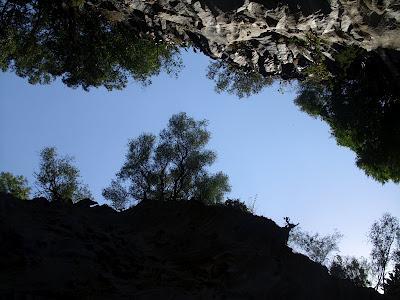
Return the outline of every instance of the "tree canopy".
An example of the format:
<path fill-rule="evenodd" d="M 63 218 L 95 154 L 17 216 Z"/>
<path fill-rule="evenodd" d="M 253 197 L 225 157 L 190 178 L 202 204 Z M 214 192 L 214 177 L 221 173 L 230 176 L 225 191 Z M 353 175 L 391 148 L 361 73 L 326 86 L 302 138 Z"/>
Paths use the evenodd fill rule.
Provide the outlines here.
<path fill-rule="evenodd" d="M 16 176 L 9 172 L 1 172 L 0 175 L 0 192 L 7 193 L 11 194 L 17 198 L 25 200 L 29 198 L 30 190 L 32 189 L 28 186 L 28 182 L 27 179 L 23 176 Z"/>
<path fill-rule="evenodd" d="M 63 1 L 41 0 L 8 0 L 0 2 L 0 67 L 3 71 L 12 70 L 19 76 L 28 78 L 29 83 L 47 83 L 59 76 L 68 87 L 81 87 L 86 90 L 92 87 L 103 86 L 110 90 L 123 88 L 127 85 L 129 78 L 145 84 L 149 82 L 150 77 L 158 74 L 162 69 L 168 73 L 176 73 L 181 66 L 178 47 L 155 41 L 152 37 L 141 37 L 129 23 L 115 22 L 101 13 L 101 8 L 89 1 L 83 0 L 67 0 Z"/>
<path fill-rule="evenodd" d="M 393 70 L 394 66 L 380 58 L 376 53 L 366 53 L 351 60 L 345 64 L 346 60 L 339 60 L 345 65 L 340 68 L 335 77 L 320 82 L 315 78 L 301 82 L 299 86 L 298 95 L 295 102 L 302 110 L 312 116 L 320 118 L 328 123 L 332 133 L 339 145 L 350 148 L 356 155 L 356 164 L 368 175 L 382 183 L 390 181 L 400 183 L 400 96 L 398 85 L 400 78 Z"/>
<path fill-rule="evenodd" d="M 273 81 L 273 78 L 266 78 L 257 72 L 249 70 L 244 70 L 237 66 L 221 61 L 214 61 L 208 66 L 207 77 L 215 82 L 215 91 L 218 93 L 226 92 L 235 95 L 240 98 L 247 97 L 260 92 L 265 87 L 272 85 Z"/>
<path fill-rule="evenodd" d="M 35 173 L 34 175 L 36 179 L 36 186 L 38 189 L 38 195 L 46 197 L 49 201 L 68 201 L 77 202 L 86 198 L 92 198 L 91 194 L 87 186 L 80 181 L 80 173 L 77 167 L 73 166 L 73 158 L 69 156 L 59 157 L 58 156 L 56 148 L 52 147 L 45 147 L 40 153 L 40 165 L 39 172 Z"/>
<path fill-rule="evenodd" d="M 326 263 L 328 258 L 333 252 L 338 251 L 338 243 L 342 236 L 343 235 L 336 231 L 334 233 L 323 236 L 318 233 L 314 233 L 314 234 L 304 231 L 297 227 L 290 232 L 289 244 L 296 249 L 298 249 L 306 255 L 312 260 L 318 263 L 322 264 Z"/>
<path fill-rule="evenodd" d="M 164 201 L 172 200 L 176 201 L 189 200 L 197 200 L 209 203 L 217 203 L 222 202 L 224 194 L 230 190 L 227 176 L 221 172 L 213 174 L 208 172 L 207 167 L 213 164 L 217 155 L 212 151 L 205 149 L 211 134 L 206 130 L 207 120 L 197 121 L 183 113 L 179 113 L 170 118 L 167 128 L 161 131 L 158 138 L 152 134 L 143 134 L 136 138 L 129 141 L 126 159 L 121 169 L 117 174 L 117 179 L 112 182 L 110 187 L 104 189 L 103 196 L 112 202 L 114 207 L 121 209 L 130 199 L 134 201 L 159 200 Z"/>

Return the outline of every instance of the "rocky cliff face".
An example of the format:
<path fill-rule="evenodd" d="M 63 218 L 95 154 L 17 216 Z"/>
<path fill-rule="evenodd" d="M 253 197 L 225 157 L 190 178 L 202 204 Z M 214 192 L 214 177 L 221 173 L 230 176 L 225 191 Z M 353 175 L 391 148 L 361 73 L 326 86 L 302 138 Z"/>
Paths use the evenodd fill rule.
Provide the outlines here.
<path fill-rule="evenodd" d="M 350 282 L 334 280 L 328 273 L 326 268 L 299 254 L 295 254 L 286 245 L 288 230 L 278 226 L 271 220 L 245 213 L 228 207 L 206 206 L 196 202 L 153 202 L 143 203 L 122 213 L 117 213 L 105 206 L 90 207 L 83 202 L 73 205 L 49 203 L 44 199 L 22 201 L 4 194 L 0 196 L 0 299 L 190 299 L 288 299 L 327 300 L 382 299 L 373 289 L 355 288 Z"/>
<path fill-rule="evenodd" d="M 156 37 L 172 43 L 184 43 L 194 45 L 212 58 L 219 58 L 242 67 L 258 71 L 265 75 L 278 75 L 284 78 L 297 78 L 307 66 L 322 58 L 331 61 L 335 61 L 335 55 L 344 48 L 354 46 L 370 51 L 379 51 L 383 49 L 400 50 L 400 2 L 396 0 L 280 0 L 198 0 L 141 0 L 103 1 L 99 0 L 96 5 L 113 21 L 128 21 L 137 29 L 150 33 Z"/>

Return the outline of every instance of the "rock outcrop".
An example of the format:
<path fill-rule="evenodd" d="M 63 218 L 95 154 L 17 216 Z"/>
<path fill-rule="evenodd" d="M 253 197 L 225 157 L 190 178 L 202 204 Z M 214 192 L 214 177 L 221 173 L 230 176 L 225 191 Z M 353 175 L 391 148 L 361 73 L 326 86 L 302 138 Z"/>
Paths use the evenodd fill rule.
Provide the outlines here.
<path fill-rule="evenodd" d="M 272 299 L 276 300 L 283 299 L 336 299 L 383 299 L 375 290 L 355 287 L 350 282 L 336 280 L 329 275 L 327 269 L 302 255 L 293 253 L 286 245 L 287 230 L 276 225 L 273 221 L 224 206 L 208 206 L 195 202 L 160 202 L 156 201 L 143 203 L 119 214 L 106 206 L 83 206 L 49 203 L 43 200 L 22 201 L 2 193 L 0 197 L 0 299 Z"/>
<path fill-rule="evenodd" d="M 302 76 L 302 70 L 322 58 L 331 61 L 335 61 L 335 55 L 343 49 L 352 46 L 371 51 L 376 51 L 384 57 L 384 49 L 400 50 L 400 2 L 396 0 L 280 0 L 157 0 L 140 0 L 106 1 L 99 0 L 91 2 L 113 21 L 129 21 L 137 31 L 151 33 L 155 38 L 173 43 L 194 45 L 210 57 L 224 60 L 242 67 L 257 71 L 266 76 L 279 76 L 285 79 L 298 78 Z"/>

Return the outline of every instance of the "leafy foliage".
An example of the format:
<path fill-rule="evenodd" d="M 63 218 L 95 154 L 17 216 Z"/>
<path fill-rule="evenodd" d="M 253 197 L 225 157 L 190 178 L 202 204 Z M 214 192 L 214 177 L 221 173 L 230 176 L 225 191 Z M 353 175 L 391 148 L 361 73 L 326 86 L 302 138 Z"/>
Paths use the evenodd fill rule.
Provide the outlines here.
<path fill-rule="evenodd" d="M 264 87 L 272 85 L 273 79 L 264 77 L 259 73 L 252 71 L 247 71 L 231 64 L 226 63 L 222 61 L 211 62 L 208 68 L 207 77 L 215 82 L 215 90 L 219 93 L 226 92 L 229 94 L 233 94 L 240 98 L 249 97 L 250 95 L 259 93 Z"/>
<path fill-rule="evenodd" d="M 322 236 L 318 233 L 313 234 L 300 230 L 298 227 L 290 232 L 289 242 L 291 246 L 298 249 L 308 256 L 312 260 L 318 263 L 323 264 L 328 260 L 329 255 L 338 250 L 338 243 L 342 236 L 343 235 L 336 231 L 332 234 Z"/>
<path fill-rule="evenodd" d="M 27 179 L 23 176 L 14 176 L 12 173 L 8 172 L 1 172 L 0 175 L 0 192 L 4 193 L 8 193 L 12 195 L 17 198 L 25 200 L 29 198 L 30 190 Z"/>
<path fill-rule="evenodd" d="M 393 245 L 395 241 L 399 234 L 400 230 L 399 221 L 388 213 L 385 213 L 380 219 L 372 224 L 369 234 L 369 239 L 372 245 L 371 257 L 372 261 L 372 269 L 377 278 L 376 289 L 384 286 L 387 269 L 389 263 L 393 252 Z"/>
<path fill-rule="evenodd" d="M 331 132 L 339 145 L 350 148 L 356 153 L 356 165 L 382 184 L 391 180 L 396 183 L 400 182 L 400 126 L 400 95 L 397 87 L 399 78 L 391 71 L 396 66 L 390 66 L 389 62 L 382 61 L 376 53 L 365 54 L 357 56 L 352 48 L 338 57 L 339 70 L 337 76 L 329 79 L 329 82 L 316 82 L 312 80 L 307 80 L 300 83 L 297 97 L 295 103 L 305 112 L 314 117 L 318 117 L 330 124 Z"/>
<path fill-rule="evenodd" d="M 56 77 L 61 77 L 66 86 L 75 87 L 81 86 L 85 91 L 92 87 L 105 86 L 108 90 L 125 88 L 130 77 L 139 82 L 147 85 L 151 76 L 156 75 L 162 70 L 175 74 L 181 66 L 178 49 L 174 46 L 158 43 L 150 38 L 140 38 L 133 28 L 122 22 L 112 22 L 102 14 L 92 2 L 81 0 L 54 1 L 50 0 L 31 0 L 27 1 L 13 0 L 0 2 L 0 67 L 3 71 L 10 70 L 14 71 L 18 76 L 27 77 L 30 83 L 48 83 Z"/>
<path fill-rule="evenodd" d="M 130 141 L 128 145 L 128 151 L 125 162 L 117 176 L 118 180 L 112 182 L 111 186 L 103 190 L 103 196 L 112 202 L 114 207 L 122 209 L 128 200 L 128 196 L 135 201 L 156 200 L 166 201 L 199 200 L 210 204 L 222 202 L 224 194 L 230 190 L 227 176 L 221 172 L 214 174 L 208 174 L 206 167 L 211 165 L 216 160 L 216 153 L 204 149 L 210 138 L 210 134 L 206 129 L 207 121 L 196 121 L 182 112 L 171 117 L 167 128 L 160 132 L 158 142 L 155 135 L 149 134 L 143 134 L 137 138 Z M 128 184 L 128 190 L 124 189 L 124 184 Z"/>
<path fill-rule="evenodd" d="M 355 286 L 362 287 L 367 287 L 369 284 L 368 278 L 369 268 L 368 262 L 364 259 L 358 259 L 354 257 L 343 257 L 337 254 L 329 267 L 329 271 L 331 275 L 339 279 L 346 279 L 352 281 Z"/>
<path fill-rule="evenodd" d="M 72 200 L 72 202 L 77 202 L 86 198 L 92 198 L 91 194 L 87 186 L 82 184 L 79 179 L 80 179 L 79 171 L 72 163 L 74 158 L 67 156 L 59 158 L 55 147 L 47 147 L 41 150 L 40 157 L 41 159 L 39 172 L 34 174 L 36 179 L 36 185 L 38 189 L 38 195 L 43 196 L 52 201 L 59 201 Z"/>

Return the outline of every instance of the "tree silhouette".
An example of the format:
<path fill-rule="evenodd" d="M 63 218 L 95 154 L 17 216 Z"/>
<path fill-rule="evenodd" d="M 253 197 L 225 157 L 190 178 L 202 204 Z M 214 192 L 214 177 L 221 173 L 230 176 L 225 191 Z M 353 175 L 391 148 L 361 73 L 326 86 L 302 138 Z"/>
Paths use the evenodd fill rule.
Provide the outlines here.
<path fill-rule="evenodd" d="M 144 84 L 149 83 L 150 76 L 157 75 L 162 69 L 169 73 L 176 73 L 181 65 L 178 48 L 174 46 L 157 42 L 149 37 L 140 37 L 135 28 L 121 22 L 114 22 L 102 14 L 102 10 L 91 2 L 83 0 L 67 0 L 63 1 L 41 0 L 22 1 L 18 0 L 9 0 L 0 2 L 0 67 L 3 71 L 10 70 L 14 71 L 18 76 L 27 77 L 30 83 L 47 83 L 59 76 L 67 86 L 74 87 L 80 86 L 86 90 L 92 87 L 103 86 L 110 90 L 124 88 L 130 78 Z"/>
<path fill-rule="evenodd" d="M 393 217 L 389 213 L 385 213 L 380 219 L 372 224 L 369 234 L 369 239 L 372 245 L 371 257 L 372 263 L 372 269 L 377 278 L 376 285 L 376 289 L 384 288 L 386 274 L 387 272 L 387 268 L 393 253 L 393 245 L 400 231 L 400 227 L 397 218 Z"/>
<path fill-rule="evenodd" d="M 290 231 L 289 244 L 296 249 L 298 249 L 306 255 L 312 260 L 318 263 L 322 264 L 326 263 L 329 256 L 334 252 L 338 250 L 338 243 L 342 236 L 343 235 L 336 231 L 332 234 L 322 236 L 318 233 L 311 234 L 296 227 L 295 229 Z"/>
<path fill-rule="evenodd" d="M 171 200 L 175 201 L 190 200 L 198 200 L 209 204 L 222 202 L 224 194 L 230 190 L 227 176 L 221 172 L 210 175 L 206 168 L 216 160 L 216 153 L 204 149 L 210 138 L 210 133 L 206 130 L 207 121 L 196 121 L 182 112 L 171 117 L 167 128 L 161 131 L 158 140 L 154 134 L 143 134 L 129 142 L 126 160 L 121 169 L 117 174 L 117 180 L 113 181 L 110 187 L 104 189 L 103 196 L 112 202 L 113 206 L 119 209 L 128 201 L 127 194 L 133 201 L 159 200 L 164 201 Z"/>
<path fill-rule="evenodd" d="M 329 271 L 331 275 L 339 279 L 346 279 L 352 281 L 355 286 L 362 287 L 367 287 L 369 284 L 368 277 L 369 269 L 369 265 L 365 259 L 358 259 L 354 257 L 343 257 L 337 254 L 329 267 Z"/>
<path fill-rule="evenodd" d="M 36 185 L 38 189 L 38 195 L 46 197 L 49 201 L 68 201 L 77 202 L 86 198 L 92 198 L 91 194 L 87 186 L 82 184 L 80 181 L 80 176 L 79 171 L 73 164 L 73 158 L 69 156 L 66 156 L 59 158 L 55 147 L 45 147 L 40 154 L 40 167 L 39 172 L 34 174 L 36 181 Z"/>
<path fill-rule="evenodd" d="M 393 271 L 389 274 L 389 276 L 384 284 L 384 288 L 385 294 L 388 298 L 389 299 L 399 299 L 400 295 L 400 264 L 396 264 Z"/>
<path fill-rule="evenodd" d="M 8 172 L 1 172 L 0 175 L 0 192 L 4 193 L 8 193 L 12 195 L 17 198 L 22 199 L 24 200 L 29 198 L 30 190 L 27 179 L 23 176 L 14 176 L 12 173 Z"/>

